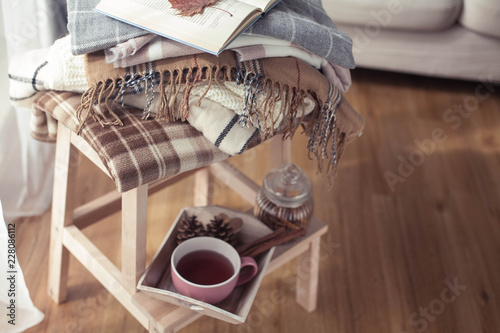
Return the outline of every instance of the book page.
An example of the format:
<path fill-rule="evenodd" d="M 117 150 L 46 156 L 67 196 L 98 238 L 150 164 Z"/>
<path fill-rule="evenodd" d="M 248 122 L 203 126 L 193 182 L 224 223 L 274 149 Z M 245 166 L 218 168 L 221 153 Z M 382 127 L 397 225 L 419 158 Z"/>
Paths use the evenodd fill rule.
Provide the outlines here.
<path fill-rule="evenodd" d="M 276 2 L 280 1 L 278 0 L 239 0 L 240 2 L 248 4 L 256 7 L 262 10 L 262 12 L 263 12 L 267 11 L 268 7 L 269 7 Z"/>
<path fill-rule="evenodd" d="M 211 53 L 217 53 L 226 43 L 236 29 L 247 19 L 249 15 L 257 10 L 254 6 L 235 0 L 221 0 L 213 7 L 205 7 L 203 14 L 190 17 L 178 15 L 179 11 L 173 8 L 168 0 L 102 0 L 95 9 L 100 12 L 144 29 L 189 45 L 194 45 Z"/>

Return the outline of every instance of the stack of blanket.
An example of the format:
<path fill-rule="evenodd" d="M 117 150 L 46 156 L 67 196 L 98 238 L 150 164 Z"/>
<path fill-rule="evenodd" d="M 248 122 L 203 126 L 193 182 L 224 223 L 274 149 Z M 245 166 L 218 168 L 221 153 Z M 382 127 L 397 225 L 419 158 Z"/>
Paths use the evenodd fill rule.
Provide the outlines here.
<path fill-rule="evenodd" d="M 332 177 L 345 144 L 358 137 L 365 121 L 341 96 L 351 85 L 349 69 L 354 67 L 351 39 L 338 30 L 324 11 L 319 0 L 283 0 L 230 45 L 226 51 L 216 56 L 128 25 L 93 11 L 99 0 L 80 1 L 68 0 L 68 28 L 71 34 L 58 40 L 50 48 L 30 52 L 16 57 L 9 69 L 11 101 L 19 105 L 33 108 L 32 133 L 35 138 L 47 141 L 56 140 L 56 119 L 81 135 L 96 150 L 116 182 L 118 190 L 125 191 L 170 175 L 207 165 L 240 153 L 275 135 L 291 137 L 300 125 L 309 137 L 308 156 L 317 158 L 319 167 Z"/>

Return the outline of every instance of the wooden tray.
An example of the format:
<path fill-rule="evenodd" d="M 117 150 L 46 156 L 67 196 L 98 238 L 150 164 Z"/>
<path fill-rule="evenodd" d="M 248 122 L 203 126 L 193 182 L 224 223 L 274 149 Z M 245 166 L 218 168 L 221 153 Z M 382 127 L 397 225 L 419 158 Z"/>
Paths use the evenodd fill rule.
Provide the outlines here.
<path fill-rule="evenodd" d="M 179 294 L 172 281 L 170 262 L 171 254 L 176 246 L 177 226 L 181 219 L 189 215 L 196 215 L 200 221 L 206 224 L 216 215 L 224 213 L 231 217 L 240 217 L 244 222 L 243 227 L 237 234 L 238 239 L 244 243 L 249 242 L 273 231 L 252 215 L 219 206 L 207 206 L 205 207 L 187 207 L 180 212 L 148 268 L 138 283 L 138 289 L 149 296 L 193 310 L 205 315 L 236 324 L 244 322 L 250 310 L 266 269 L 274 252 L 274 248 L 260 255 L 256 259 L 259 271 L 253 280 L 242 286 L 236 287 L 229 297 L 217 304 L 213 305 Z"/>

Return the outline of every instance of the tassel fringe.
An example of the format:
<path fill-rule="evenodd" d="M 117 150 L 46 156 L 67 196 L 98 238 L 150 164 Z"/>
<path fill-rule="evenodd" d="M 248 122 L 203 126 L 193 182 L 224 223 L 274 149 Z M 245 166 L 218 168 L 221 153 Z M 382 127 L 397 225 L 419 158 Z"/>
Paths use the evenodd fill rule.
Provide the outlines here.
<path fill-rule="evenodd" d="M 213 84 L 224 84 L 228 80 L 244 86 L 244 108 L 239 117 L 239 125 L 244 126 L 252 125 L 258 128 L 264 140 L 275 135 L 276 132 L 283 133 L 283 139 L 291 138 L 301 123 L 306 120 L 304 132 L 309 136 L 308 149 L 308 157 L 317 159 L 319 172 L 326 170 L 332 186 L 337 167 L 337 162 L 345 146 L 343 133 L 338 133 L 336 125 L 336 111 L 342 100 L 342 94 L 330 84 L 327 101 L 320 101 L 314 93 L 305 91 L 275 82 L 262 75 L 243 71 L 239 68 L 195 67 L 189 69 L 158 72 L 153 61 L 142 74 L 136 73 L 132 67 L 124 78 L 109 79 L 104 82 L 99 82 L 82 94 L 81 104 L 75 113 L 79 122 L 78 135 L 86 122 L 91 118 L 102 126 L 115 125 L 124 126 L 119 116 L 113 110 L 113 103 L 124 104 L 124 95 L 144 93 L 148 100 L 142 114 L 142 119 L 148 119 L 153 116 L 157 119 L 163 119 L 168 122 L 178 120 L 185 121 L 189 116 L 189 100 L 193 87 L 200 82 L 207 82 L 207 88 L 201 95 L 197 103 L 199 105 Z M 317 106 L 311 115 L 305 116 L 305 96 L 313 97 Z M 158 110 L 151 110 L 151 104 L 156 97 L 160 99 Z M 280 111 L 275 110 L 278 102 L 281 102 Z M 329 160 L 325 168 L 324 159 Z M 259 95 L 264 97 L 259 103 Z M 178 103 L 178 96 L 182 97 Z"/>
<path fill-rule="evenodd" d="M 342 94 L 332 86 L 330 86 L 327 101 L 323 102 L 319 101 L 318 106 L 308 119 L 304 131 L 309 137 L 308 146 L 307 144 L 309 160 L 315 158 L 318 162 L 318 172 L 323 172 L 325 168 L 324 164 L 324 160 L 328 160 L 326 167 L 326 172 L 329 178 L 329 187 L 332 188 L 337 169 L 337 162 L 343 153 L 346 142 L 344 133 L 337 131 L 337 117 L 336 113 L 338 108 L 342 102 Z"/>

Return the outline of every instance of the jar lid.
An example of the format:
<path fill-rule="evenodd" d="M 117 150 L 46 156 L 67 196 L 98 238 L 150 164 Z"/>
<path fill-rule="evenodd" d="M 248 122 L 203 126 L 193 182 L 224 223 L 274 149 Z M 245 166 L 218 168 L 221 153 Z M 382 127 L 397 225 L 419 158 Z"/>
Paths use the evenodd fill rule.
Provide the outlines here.
<path fill-rule="evenodd" d="M 270 171 L 266 176 L 263 183 L 263 190 L 267 197 L 275 204 L 282 207 L 297 207 L 309 200 L 312 196 L 312 183 L 310 177 L 302 171 L 300 167 L 295 164 L 284 164 Z"/>

